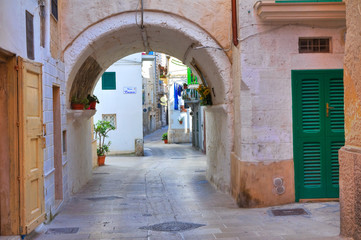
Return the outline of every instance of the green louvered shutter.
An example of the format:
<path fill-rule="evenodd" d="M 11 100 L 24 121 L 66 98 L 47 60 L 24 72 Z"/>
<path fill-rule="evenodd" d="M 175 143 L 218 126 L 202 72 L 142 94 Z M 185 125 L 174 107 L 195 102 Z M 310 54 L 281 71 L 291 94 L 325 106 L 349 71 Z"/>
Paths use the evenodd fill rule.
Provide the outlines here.
<path fill-rule="evenodd" d="M 102 76 L 102 90 L 116 90 L 116 73 L 114 72 L 104 72 L 104 74 Z"/>
<path fill-rule="evenodd" d="M 339 183 L 338 185 L 339 175 L 338 150 L 344 145 L 344 96 L 343 75 L 343 71 L 335 71 L 329 73 L 325 76 L 328 90 L 325 96 L 326 105 L 328 102 L 329 108 L 328 118 L 326 116 L 326 156 L 328 164 L 326 169 L 328 178 L 327 183 L 327 195 L 330 197 L 339 197 Z"/>
<path fill-rule="evenodd" d="M 343 123 L 343 93 L 342 70 L 299 70 L 297 71 L 292 71 L 293 114 L 294 144 L 295 178 L 296 196 L 296 200 L 314 198 L 334 198 L 338 197 L 338 149 L 344 144 Z M 327 117 L 327 103 L 329 107 L 329 114 Z"/>

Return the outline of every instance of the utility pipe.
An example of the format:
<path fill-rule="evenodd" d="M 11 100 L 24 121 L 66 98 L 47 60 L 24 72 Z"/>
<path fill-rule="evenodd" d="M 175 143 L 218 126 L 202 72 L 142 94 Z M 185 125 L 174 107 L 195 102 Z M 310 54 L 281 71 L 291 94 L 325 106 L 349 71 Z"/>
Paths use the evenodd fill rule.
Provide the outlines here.
<path fill-rule="evenodd" d="M 144 27 L 143 20 L 144 15 L 143 0 L 141 0 L 141 29 L 145 28 Z"/>
<path fill-rule="evenodd" d="M 232 0 L 232 29 L 233 43 L 236 47 L 238 44 L 238 34 L 237 17 L 237 6 L 236 4 L 237 0 Z"/>

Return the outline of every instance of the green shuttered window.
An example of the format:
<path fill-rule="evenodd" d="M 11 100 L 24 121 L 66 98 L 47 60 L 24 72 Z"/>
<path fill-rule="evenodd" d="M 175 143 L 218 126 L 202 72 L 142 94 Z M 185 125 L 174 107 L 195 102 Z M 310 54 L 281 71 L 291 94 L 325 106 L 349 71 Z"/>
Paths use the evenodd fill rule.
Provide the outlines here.
<path fill-rule="evenodd" d="M 105 72 L 102 76 L 102 90 L 115 90 L 116 88 L 116 76 L 115 72 Z"/>

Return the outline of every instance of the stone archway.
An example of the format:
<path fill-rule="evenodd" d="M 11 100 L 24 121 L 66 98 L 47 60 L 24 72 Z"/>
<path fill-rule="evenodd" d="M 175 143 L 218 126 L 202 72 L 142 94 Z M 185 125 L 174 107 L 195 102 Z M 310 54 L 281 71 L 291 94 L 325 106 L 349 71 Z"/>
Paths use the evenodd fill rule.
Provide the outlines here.
<path fill-rule="evenodd" d="M 233 119 L 231 63 L 225 51 L 210 34 L 195 23 L 173 14 L 157 12 L 144 12 L 144 29 L 140 28 L 135 19 L 135 12 L 127 12 L 108 17 L 87 28 L 77 36 L 71 44 L 66 47 L 64 52 L 65 72 L 67 81 L 66 92 L 68 101 L 73 96 L 82 97 L 91 92 L 102 73 L 113 63 L 117 60 L 132 53 L 150 50 L 161 52 L 174 56 L 193 68 L 212 90 L 213 106 L 208 108 L 206 123 L 207 127 L 208 177 L 218 188 L 228 192 L 230 188 L 230 156 L 233 146 Z M 68 122 L 69 142 L 69 161 L 73 162 L 70 173 L 70 185 L 74 192 L 89 179 L 91 171 L 91 164 L 87 163 L 87 159 L 92 159 L 83 150 L 88 148 L 84 137 L 79 137 L 90 132 L 90 122 L 85 119 L 72 124 L 73 120 Z M 76 178 L 81 171 L 82 179 Z M 74 143 L 80 143 L 81 146 L 74 147 Z M 66 104 L 69 108 L 70 101 Z"/>

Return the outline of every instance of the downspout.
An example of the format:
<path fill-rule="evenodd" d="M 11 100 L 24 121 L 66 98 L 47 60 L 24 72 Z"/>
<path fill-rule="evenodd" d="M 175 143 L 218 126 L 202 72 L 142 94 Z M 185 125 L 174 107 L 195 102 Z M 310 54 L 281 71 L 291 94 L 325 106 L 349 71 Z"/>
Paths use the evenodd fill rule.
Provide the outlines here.
<path fill-rule="evenodd" d="M 233 43 L 236 47 L 238 44 L 238 34 L 237 17 L 237 6 L 236 4 L 237 0 L 232 0 L 232 29 Z"/>

